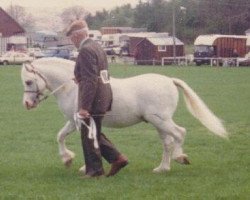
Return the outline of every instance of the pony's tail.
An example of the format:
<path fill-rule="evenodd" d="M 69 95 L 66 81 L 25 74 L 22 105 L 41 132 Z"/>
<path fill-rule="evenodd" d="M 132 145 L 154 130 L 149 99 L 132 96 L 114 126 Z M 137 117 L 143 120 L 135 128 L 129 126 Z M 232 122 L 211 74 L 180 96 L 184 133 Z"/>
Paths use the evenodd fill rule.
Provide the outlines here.
<path fill-rule="evenodd" d="M 220 119 L 217 117 L 215 115 L 207 106 L 195 92 L 183 81 L 179 79 L 173 78 L 172 79 L 174 84 L 178 87 L 183 89 L 185 102 L 188 109 L 191 114 L 196 118 L 206 127 L 212 132 L 217 135 L 223 138 L 227 138 L 228 134 L 223 125 Z"/>

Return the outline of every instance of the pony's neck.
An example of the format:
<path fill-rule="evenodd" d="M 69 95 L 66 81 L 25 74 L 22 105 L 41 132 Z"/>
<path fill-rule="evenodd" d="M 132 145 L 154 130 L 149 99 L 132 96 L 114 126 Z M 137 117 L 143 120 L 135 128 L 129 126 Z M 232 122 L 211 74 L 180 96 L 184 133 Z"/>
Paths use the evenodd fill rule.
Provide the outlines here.
<path fill-rule="evenodd" d="M 37 68 L 42 75 L 43 75 L 47 82 L 48 87 L 49 87 L 48 89 L 52 91 L 55 90 L 62 85 L 68 82 L 72 81 L 73 75 L 73 69 L 68 68 L 70 67 L 65 68 L 64 66 L 49 66 L 47 67 L 43 66 Z"/>

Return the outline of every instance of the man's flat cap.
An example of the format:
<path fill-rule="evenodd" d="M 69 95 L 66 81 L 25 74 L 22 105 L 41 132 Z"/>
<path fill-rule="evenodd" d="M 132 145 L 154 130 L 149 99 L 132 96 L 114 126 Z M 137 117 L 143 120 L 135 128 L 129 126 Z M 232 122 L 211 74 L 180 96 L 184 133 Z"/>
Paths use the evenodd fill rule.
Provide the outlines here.
<path fill-rule="evenodd" d="M 66 30 L 66 36 L 70 36 L 72 32 L 86 28 L 88 28 L 88 27 L 87 23 L 83 20 L 77 20 L 73 22 L 70 24 L 70 25 Z"/>

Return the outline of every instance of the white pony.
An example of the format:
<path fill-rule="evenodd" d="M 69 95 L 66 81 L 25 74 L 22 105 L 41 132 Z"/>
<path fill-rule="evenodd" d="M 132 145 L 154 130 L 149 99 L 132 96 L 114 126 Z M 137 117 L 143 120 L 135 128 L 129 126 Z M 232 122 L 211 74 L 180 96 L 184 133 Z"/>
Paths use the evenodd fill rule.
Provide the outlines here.
<path fill-rule="evenodd" d="M 170 164 L 171 158 L 182 164 L 189 164 L 188 158 L 184 153 L 182 147 L 184 141 L 184 137 L 186 133 L 185 128 L 179 126 L 174 122 L 172 118 L 177 106 L 178 100 L 178 88 L 182 89 L 187 107 L 191 114 L 201 122 L 207 128 L 216 135 L 225 138 L 227 137 L 227 133 L 221 122 L 209 109 L 193 90 L 182 80 L 155 74 L 146 74 L 124 79 L 119 79 L 111 78 L 110 81 L 113 93 L 113 97 L 112 110 L 105 115 L 104 120 L 104 125 L 108 127 L 127 127 L 143 121 L 150 123 L 156 128 L 163 143 L 163 152 L 161 164 L 152 171 L 157 172 L 161 172 L 170 170 Z M 44 93 L 47 89 L 55 96 L 61 110 L 64 114 L 67 121 L 63 128 L 59 132 L 57 138 L 59 145 L 59 153 L 65 165 L 69 166 L 72 162 L 74 155 L 73 151 L 68 150 L 65 144 L 65 137 L 76 129 L 74 119 L 74 114 L 77 110 L 77 86 L 73 81 L 74 62 L 62 59 L 54 58 L 48 58 L 44 59 L 39 59 L 30 64 L 23 64 L 21 75 L 24 87 L 24 91 L 23 102 L 27 109 L 35 108 L 44 97 Z"/>

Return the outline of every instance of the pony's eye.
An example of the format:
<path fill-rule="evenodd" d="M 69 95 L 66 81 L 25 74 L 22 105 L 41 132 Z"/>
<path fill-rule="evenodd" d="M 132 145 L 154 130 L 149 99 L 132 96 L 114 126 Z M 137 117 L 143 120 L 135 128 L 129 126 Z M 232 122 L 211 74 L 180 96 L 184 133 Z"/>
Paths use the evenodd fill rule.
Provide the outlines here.
<path fill-rule="evenodd" d="M 30 81 L 27 81 L 25 82 L 27 86 L 33 85 L 32 84 L 33 82 L 29 80 Z"/>

